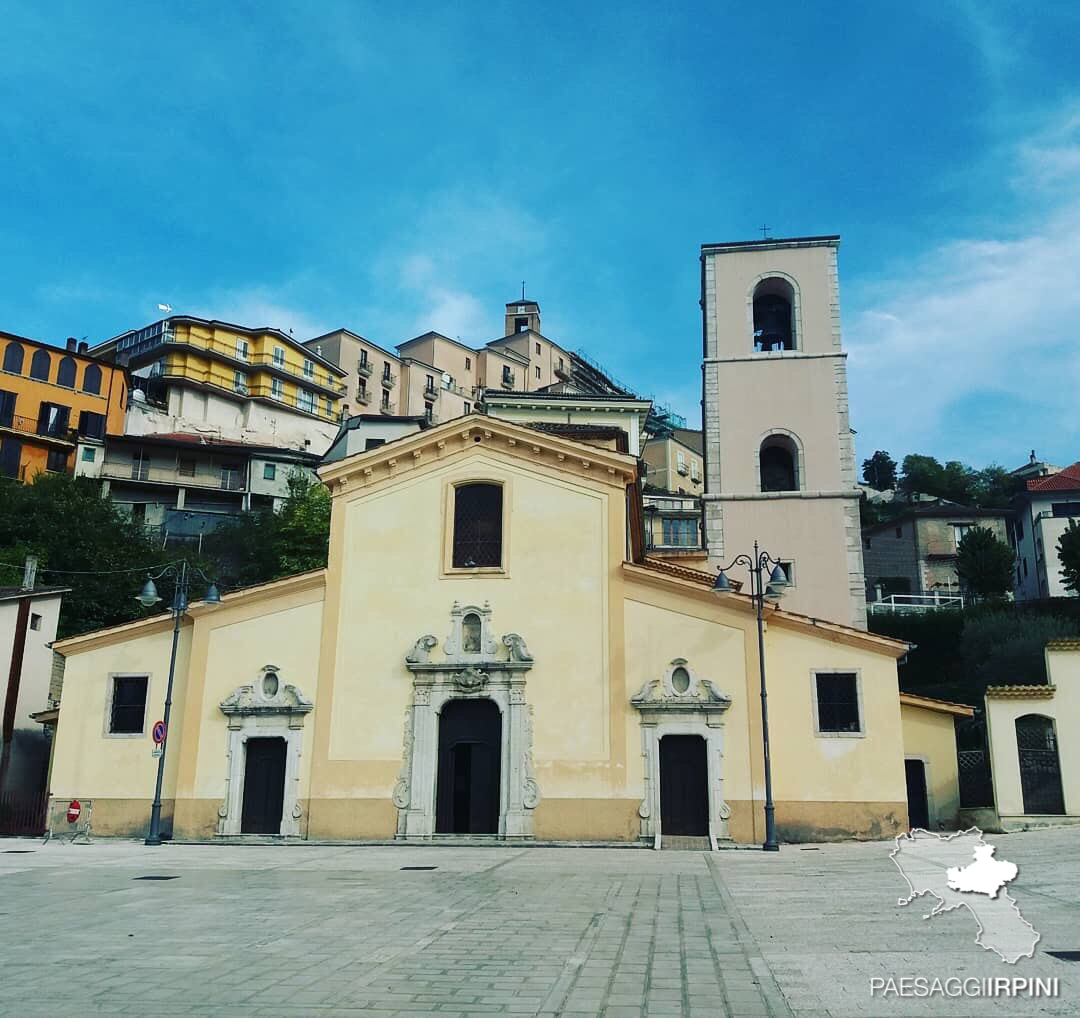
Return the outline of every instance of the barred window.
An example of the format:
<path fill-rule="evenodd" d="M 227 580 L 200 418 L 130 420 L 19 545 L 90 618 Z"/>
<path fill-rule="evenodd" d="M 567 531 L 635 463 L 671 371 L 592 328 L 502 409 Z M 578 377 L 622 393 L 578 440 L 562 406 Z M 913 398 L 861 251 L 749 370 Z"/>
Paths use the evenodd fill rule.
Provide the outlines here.
<path fill-rule="evenodd" d="M 857 682 L 856 673 L 836 673 L 819 673 L 815 676 L 817 697 L 818 731 L 822 733 L 860 733 L 862 728 L 859 710 Z"/>
<path fill-rule="evenodd" d="M 455 491 L 452 564 L 454 568 L 497 567 L 502 564 L 502 487 L 494 484 L 475 483 L 458 486 Z"/>

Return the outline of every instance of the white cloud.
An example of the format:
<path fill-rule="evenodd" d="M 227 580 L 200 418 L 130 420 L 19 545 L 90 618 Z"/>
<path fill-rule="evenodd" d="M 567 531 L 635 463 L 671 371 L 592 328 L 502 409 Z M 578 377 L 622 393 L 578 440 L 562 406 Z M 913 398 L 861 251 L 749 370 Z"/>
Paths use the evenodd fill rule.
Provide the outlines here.
<path fill-rule="evenodd" d="M 875 304 L 857 310 L 847 329 L 854 425 L 859 429 L 860 454 L 866 456 L 876 448 L 889 448 L 901 435 L 907 446 L 893 452 L 924 451 L 981 464 L 990 458 L 1010 462 L 1032 447 L 1068 462 L 1080 458 L 1080 419 L 1076 411 L 1080 380 L 1080 182 L 1080 116 L 1071 109 L 1046 131 L 1013 147 L 1014 183 L 1039 210 L 1021 222 L 1002 222 L 996 235 L 962 239 L 938 248 L 914 264 L 908 275 L 879 284 Z M 1003 417 L 995 422 L 985 420 L 985 406 L 1000 406 Z"/>

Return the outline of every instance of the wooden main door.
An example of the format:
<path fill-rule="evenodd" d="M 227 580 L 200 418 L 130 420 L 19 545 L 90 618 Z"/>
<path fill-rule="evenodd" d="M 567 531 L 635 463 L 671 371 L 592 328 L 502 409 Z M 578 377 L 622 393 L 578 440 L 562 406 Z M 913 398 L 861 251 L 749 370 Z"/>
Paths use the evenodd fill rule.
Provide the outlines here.
<path fill-rule="evenodd" d="M 706 740 L 697 735 L 666 735 L 660 739 L 660 773 L 661 829 L 663 835 L 678 836 L 708 836 L 708 766 Z"/>
<path fill-rule="evenodd" d="M 286 739 L 279 738 L 249 738 L 246 743 L 246 757 L 241 820 L 241 834 L 280 834 L 282 821 L 286 762 Z"/>
<path fill-rule="evenodd" d="M 445 704 L 440 714 L 436 815 L 436 833 L 456 833 L 463 834 L 498 833 L 500 812 L 501 716 L 497 705 L 490 699 L 476 700 L 452 700 Z"/>
<path fill-rule="evenodd" d="M 925 767 L 924 761 L 913 759 L 905 759 L 905 769 L 909 818 L 909 827 L 914 828 L 929 829 L 930 824 Z"/>

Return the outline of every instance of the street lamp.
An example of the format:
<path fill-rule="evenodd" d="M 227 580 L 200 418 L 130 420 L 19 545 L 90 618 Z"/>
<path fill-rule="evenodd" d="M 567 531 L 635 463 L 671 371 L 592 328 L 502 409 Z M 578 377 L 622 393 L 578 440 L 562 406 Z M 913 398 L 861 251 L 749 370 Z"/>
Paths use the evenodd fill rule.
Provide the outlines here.
<path fill-rule="evenodd" d="M 175 589 L 171 609 L 173 617 L 173 631 L 170 664 L 163 718 L 165 731 L 158 760 L 155 796 L 152 805 L 149 831 L 145 841 L 145 845 L 161 845 L 160 829 L 161 799 L 164 773 L 165 756 L 169 727 L 173 686 L 181 620 L 188 608 L 188 588 L 192 572 L 197 573 L 208 586 L 203 602 L 210 605 L 219 605 L 222 598 L 217 587 L 201 570 L 188 564 L 186 560 L 180 560 L 149 576 L 135 600 L 148 609 L 161 602 L 154 580 L 164 577 L 175 577 Z"/>
<path fill-rule="evenodd" d="M 764 754 L 765 801 L 765 840 L 762 846 L 763 851 L 779 851 L 779 844 L 776 838 L 773 801 L 767 703 L 763 616 L 765 602 L 772 604 L 778 603 L 790 581 L 779 561 L 760 549 L 755 541 L 753 558 L 745 554 L 738 554 L 730 564 L 720 570 L 713 587 L 714 592 L 725 593 L 733 589 L 725 571 L 736 565 L 744 565 L 749 569 L 751 581 L 751 595 L 756 607 L 759 657 L 761 710 Z M 767 582 L 762 579 L 772 565 Z"/>

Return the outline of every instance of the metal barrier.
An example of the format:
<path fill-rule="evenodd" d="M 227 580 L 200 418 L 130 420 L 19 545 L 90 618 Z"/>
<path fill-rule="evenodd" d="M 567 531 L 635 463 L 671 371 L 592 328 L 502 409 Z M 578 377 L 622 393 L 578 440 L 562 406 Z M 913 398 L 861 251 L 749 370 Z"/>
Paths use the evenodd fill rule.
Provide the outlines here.
<path fill-rule="evenodd" d="M 53 839 L 60 840 L 67 838 L 69 843 L 75 843 L 78 838 L 83 838 L 85 843 L 89 844 L 91 840 L 91 824 L 93 803 L 93 799 L 61 798 L 53 796 L 50 801 L 48 810 L 46 827 L 43 844 Z"/>

